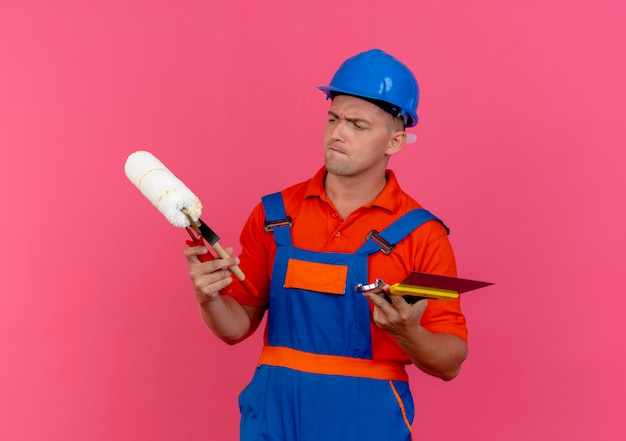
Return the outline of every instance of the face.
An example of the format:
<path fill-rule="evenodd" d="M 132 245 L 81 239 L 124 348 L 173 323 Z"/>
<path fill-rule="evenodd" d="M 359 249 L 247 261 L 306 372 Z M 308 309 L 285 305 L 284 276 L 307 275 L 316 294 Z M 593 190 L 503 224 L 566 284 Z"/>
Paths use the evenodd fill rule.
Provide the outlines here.
<path fill-rule="evenodd" d="M 325 165 L 329 173 L 344 176 L 355 176 L 370 173 L 384 173 L 389 157 L 400 149 L 404 143 L 404 132 L 393 132 L 388 119 L 380 108 L 369 102 L 352 96 L 340 95 L 333 99 L 325 129 Z"/>

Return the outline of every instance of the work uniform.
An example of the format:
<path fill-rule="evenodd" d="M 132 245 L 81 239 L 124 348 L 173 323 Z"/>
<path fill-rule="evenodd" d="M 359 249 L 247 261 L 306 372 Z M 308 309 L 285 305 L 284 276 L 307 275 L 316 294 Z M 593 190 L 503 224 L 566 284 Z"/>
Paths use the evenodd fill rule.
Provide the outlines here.
<path fill-rule="evenodd" d="M 333 215 L 335 210 L 323 191 L 324 170 L 320 170 L 313 180 L 266 197 L 242 233 L 241 267 L 251 279 L 251 285 L 262 287 L 259 293 L 246 293 L 235 288 L 227 292 L 243 304 L 268 307 L 265 343 L 254 378 L 240 395 L 241 439 L 246 441 L 259 440 L 339 441 L 352 440 L 411 440 L 414 409 L 405 366 L 410 361 L 393 338 L 373 324 L 371 317 L 372 306 L 354 287 L 380 277 L 391 283 L 399 281 L 411 270 L 423 270 L 430 265 L 416 265 L 415 258 L 421 253 L 411 249 L 421 242 L 439 243 L 430 252 L 433 256 L 446 255 L 448 261 L 433 265 L 448 273 L 456 271 L 445 231 L 432 215 L 421 208 L 401 191 L 392 173 L 388 172 L 386 188 L 375 201 L 342 221 Z M 431 317 L 426 313 L 422 324 L 436 331 L 450 332 L 466 339 L 465 323 L 457 301 L 446 306 L 437 304 Z M 249 258 L 269 254 L 269 259 L 261 267 L 271 268 L 271 277 L 267 278 L 269 297 L 264 292 L 264 278 L 253 270 Z M 312 225 L 311 215 L 322 208 L 330 222 L 326 225 Z M 426 238 L 408 240 L 423 225 L 427 231 Z M 343 234 L 352 236 L 344 245 L 332 243 Z M 257 228 L 260 214 L 265 216 L 263 233 Z M 338 224 L 330 237 L 309 237 L 331 231 Z M 316 248 L 305 246 L 314 241 L 324 243 Z M 298 223 L 307 223 L 307 229 L 297 228 Z"/>

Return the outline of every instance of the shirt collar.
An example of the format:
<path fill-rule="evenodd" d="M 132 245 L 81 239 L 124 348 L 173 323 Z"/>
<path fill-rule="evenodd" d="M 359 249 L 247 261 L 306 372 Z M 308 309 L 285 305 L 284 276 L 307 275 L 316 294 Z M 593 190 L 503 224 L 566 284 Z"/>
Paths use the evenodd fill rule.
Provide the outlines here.
<path fill-rule="evenodd" d="M 393 212 L 400 208 L 401 196 L 402 191 L 393 171 L 387 168 L 386 173 L 387 182 L 381 193 L 377 196 L 375 200 L 365 206 L 368 207 L 376 206 L 387 210 Z M 313 177 L 309 182 L 306 192 L 305 197 L 319 197 L 324 199 L 328 199 L 324 186 L 325 177 L 327 173 L 325 167 L 322 167 Z"/>

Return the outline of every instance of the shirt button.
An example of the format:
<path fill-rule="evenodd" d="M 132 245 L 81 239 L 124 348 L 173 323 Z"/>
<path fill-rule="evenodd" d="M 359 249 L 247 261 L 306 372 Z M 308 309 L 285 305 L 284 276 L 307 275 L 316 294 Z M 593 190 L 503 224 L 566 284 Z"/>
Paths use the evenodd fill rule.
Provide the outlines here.
<path fill-rule="evenodd" d="M 335 211 L 334 213 L 333 211 L 332 216 L 334 218 L 338 217 L 338 215 Z"/>
<path fill-rule="evenodd" d="M 338 237 L 342 234 L 340 233 L 339 231 L 335 233 L 335 236 Z"/>

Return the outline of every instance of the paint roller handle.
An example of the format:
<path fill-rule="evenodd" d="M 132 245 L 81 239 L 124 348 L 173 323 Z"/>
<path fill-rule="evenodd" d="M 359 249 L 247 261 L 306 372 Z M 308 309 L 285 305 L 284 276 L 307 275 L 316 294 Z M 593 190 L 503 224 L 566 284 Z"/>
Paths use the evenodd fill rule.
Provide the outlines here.
<path fill-rule="evenodd" d="M 245 275 L 237 265 L 229 266 L 229 269 L 234 276 L 240 281 L 242 281 L 245 279 Z M 228 258 L 232 257 L 220 246 L 219 242 L 215 242 L 212 247 L 220 258 Z"/>
<path fill-rule="evenodd" d="M 222 258 L 226 259 L 231 257 L 221 246 L 218 242 L 214 242 L 211 246 L 216 252 L 219 258 Z M 237 265 L 232 265 L 234 266 L 229 266 L 229 269 L 234 276 L 240 281 L 244 281 L 245 275 Z M 201 236 L 191 240 L 187 240 L 186 242 L 188 246 L 206 246 L 204 241 Z M 201 262 L 205 262 L 216 259 L 210 252 L 206 253 L 198 256 Z"/>

